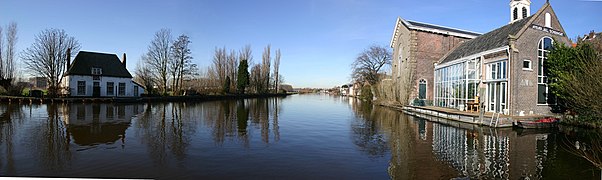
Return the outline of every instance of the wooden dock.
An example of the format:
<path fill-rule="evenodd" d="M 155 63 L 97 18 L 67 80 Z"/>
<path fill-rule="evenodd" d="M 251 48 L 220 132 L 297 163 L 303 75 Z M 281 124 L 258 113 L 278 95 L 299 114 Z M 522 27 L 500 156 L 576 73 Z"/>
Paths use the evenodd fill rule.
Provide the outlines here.
<path fill-rule="evenodd" d="M 511 116 L 500 114 L 495 114 L 490 112 L 484 113 L 483 119 L 481 118 L 479 112 L 470 112 L 462 111 L 455 109 L 439 107 L 429 106 L 404 106 L 402 107 L 393 107 L 408 114 L 420 117 L 432 121 L 438 122 L 445 121 L 445 123 L 449 123 L 449 121 L 453 121 L 461 123 L 466 123 L 479 125 L 484 126 L 488 126 L 496 128 L 511 127 L 518 121 L 532 121 L 547 117 L 547 116 L 538 115 L 522 116 Z"/>

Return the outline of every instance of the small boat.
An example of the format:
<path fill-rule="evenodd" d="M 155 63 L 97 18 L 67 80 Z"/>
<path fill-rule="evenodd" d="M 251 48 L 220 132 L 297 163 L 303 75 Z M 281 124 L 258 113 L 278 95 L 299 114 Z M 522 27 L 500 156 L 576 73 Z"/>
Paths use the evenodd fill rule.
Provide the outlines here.
<path fill-rule="evenodd" d="M 557 127 L 558 122 L 558 118 L 548 117 L 549 118 L 545 118 L 533 121 L 519 121 L 517 122 L 517 126 L 521 128 L 532 129 L 540 129 Z"/>

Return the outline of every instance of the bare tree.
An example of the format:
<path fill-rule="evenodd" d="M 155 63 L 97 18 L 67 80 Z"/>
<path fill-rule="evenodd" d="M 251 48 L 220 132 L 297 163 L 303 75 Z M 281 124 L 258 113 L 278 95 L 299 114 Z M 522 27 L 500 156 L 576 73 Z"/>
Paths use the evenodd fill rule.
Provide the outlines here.
<path fill-rule="evenodd" d="M 3 69 L 4 71 L 4 62 L 3 64 L 5 58 L 4 47 L 4 35 L 2 27 L 0 25 L 0 79 L 6 79 L 2 76 L 4 75 Z"/>
<path fill-rule="evenodd" d="M 263 91 L 259 93 L 267 93 L 269 90 L 270 73 L 271 57 L 271 45 L 267 45 L 264 49 L 264 51 L 262 55 L 261 76 L 260 82 L 261 84 L 260 86 L 262 90 Z"/>
<path fill-rule="evenodd" d="M 256 64 L 252 66 L 250 73 L 250 87 L 255 90 L 255 93 L 260 93 L 264 92 L 263 81 L 261 70 L 262 69 L 261 64 Z"/>
<path fill-rule="evenodd" d="M 15 64 L 16 48 L 16 44 L 18 39 L 17 34 L 17 25 L 15 22 L 11 22 L 8 26 L 6 34 L 6 49 L 5 53 L 6 55 L 3 61 L 2 62 L 3 66 L 2 75 L 2 79 L 6 79 L 10 81 L 14 80 L 15 72 Z"/>
<path fill-rule="evenodd" d="M 66 67 L 68 55 L 71 56 L 76 55 L 80 48 L 80 44 L 75 38 L 70 36 L 62 29 L 46 29 L 36 36 L 34 42 L 30 47 L 23 51 L 21 58 L 23 59 L 26 67 L 32 75 L 44 77 L 47 79 L 49 87 L 48 92 L 49 96 L 56 96 L 59 90 L 63 75 L 66 71 Z M 71 49 L 69 55 L 67 49 Z"/>
<path fill-rule="evenodd" d="M 153 73 L 144 61 L 139 61 L 139 62 L 136 67 L 134 81 L 138 83 L 143 85 L 145 90 L 147 94 L 153 94 L 155 93 L 154 88 L 155 82 L 156 84 L 156 79 L 152 76 Z M 144 57 L 140 59 L 147 59 Z"/>
<path fill-rule="evenodd" d="M 190 41 L 188 36 L 184 35 L 180 35 L 176 41 L 173 44 L 171 48 L 173 58 L 170 64 L 170 70 L 172 77 L 172 89 L 175 95 L 180 95 L 182 89 L 182 85 L 183 81 L 185 75 L 191 74 L 193 70 L 192 69 L 196 67 L 196 64 L 193 64 L 191 60 L 194 58 L 191 55 L 191 51 L 189 48 Z"/>
<path fill-rule="evenodd" d="M 279 93 L 279 77 L 280 79 L 279 70 L 281 54 L 280 49 L 277 49 L 275 53 L 274 64 L 274 80 L 275 78 L 274 84 L 276 92 L 277 93 Z"/>
<path fill-rule="evenodd" d="M 381 46 L 374 45 L 360 53 L 352 65 L 352 78 L 357 81 L 361 82 L 366 81 L 372 85 L 375 85 L 379 80 L 379 74 L 384 70 L 383 67 L 391 64 L 392 55 L 388 48 Z"/>
<path fill-rule="evenodd" d="M 221 86 L 223 86 L 228 75 L 227 64 L 227 52 L 225 47 L 221 48 L 215 48 L 212 67 L 210 70 L 210 75 L 211 79 Z M 224 88 L 226 87 L 221 87 Z"/>
<path fill-rule="evenodd" d="M 231 50 L 227 57 L 227 76 L 230 77 L 231 82 L 237 82 L 237 69 L 239 61 L 235 50 Z M 236 83 L 230 83 L 230 90 L 236 90 Z"/>
<path fill-rule="evenodd" d="M 169 79 L 168 74 L 168 66 L 172 57 L 170 51 L 170 47 L 172 43 L 172 37 L 170 29 L 162 29 L 155 33 L 154 38 L 148 48 L 148 51 L 144 57 L 144 61 L 148 64 L 153 71 L 153 75 L 157 79 L 160 91 L 165 95 L 168 91 L 168 86 L 167 84 Z"/>

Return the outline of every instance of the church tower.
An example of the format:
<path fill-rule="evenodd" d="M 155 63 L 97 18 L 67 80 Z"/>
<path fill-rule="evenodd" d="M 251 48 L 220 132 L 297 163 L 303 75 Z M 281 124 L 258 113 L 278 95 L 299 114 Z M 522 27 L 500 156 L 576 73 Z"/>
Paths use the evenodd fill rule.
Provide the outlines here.
<path fill-rule="evenodd" d="M 530 16 L 530 7 L 531 1 L 529 0 L 510 0 L 510 23 L 520 20 L 529 16 Z"/>

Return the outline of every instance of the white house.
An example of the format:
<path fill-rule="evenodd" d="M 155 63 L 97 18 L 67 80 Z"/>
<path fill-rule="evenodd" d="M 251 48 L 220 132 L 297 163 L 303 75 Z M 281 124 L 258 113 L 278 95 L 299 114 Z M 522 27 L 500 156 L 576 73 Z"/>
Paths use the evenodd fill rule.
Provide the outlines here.
<path fill-rule="evenodd" d="M 68 87 L 68 94 L 72 97 L 139 97 L 144 91 L 143 87 L 132 81 L 132 76 L 126 68 L 126 54 L 123 55 L 123 61 L 120 61 L 116 54 L 109 54 L 93 52 L 80 51 L 71 64 L 68 59 L 67 65 L 68 69 L 63 81 L 65 86 Z"/>

